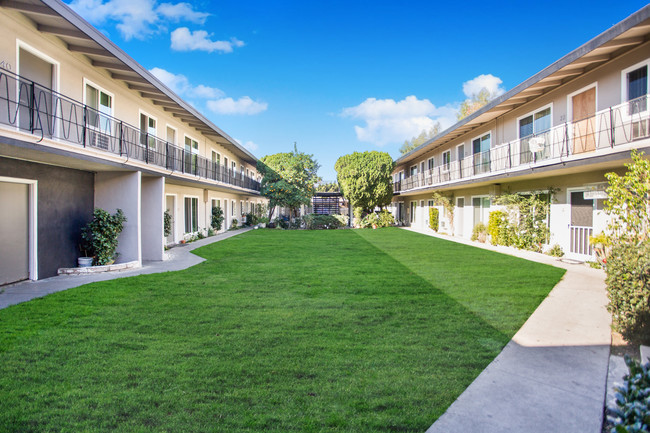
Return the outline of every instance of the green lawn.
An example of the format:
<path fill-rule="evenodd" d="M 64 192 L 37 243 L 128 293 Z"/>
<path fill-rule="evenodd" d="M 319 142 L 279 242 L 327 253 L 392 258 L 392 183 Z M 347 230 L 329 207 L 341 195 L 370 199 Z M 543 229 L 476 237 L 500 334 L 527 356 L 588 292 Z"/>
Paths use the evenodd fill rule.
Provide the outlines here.
<path fill-rule="evenodd" d="M 492 360 L 563 275 L 564 270 L 396 229 L 372 230 L 302 231 L 255 230 L 195 251 L 208 261 L 185 271 L 129 278 L 87 285 L 0 310 L 0 432 L 62 431 L 181 432 L 424 432 Z"/>

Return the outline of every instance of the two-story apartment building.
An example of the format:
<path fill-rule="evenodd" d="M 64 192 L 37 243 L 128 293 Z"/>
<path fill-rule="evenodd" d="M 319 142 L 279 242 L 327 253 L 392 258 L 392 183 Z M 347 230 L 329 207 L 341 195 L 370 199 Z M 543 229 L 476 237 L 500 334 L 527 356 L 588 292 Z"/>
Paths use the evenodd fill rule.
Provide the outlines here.
<path fill-rule="evenodd" d="M 650 153 L 650 113 L 648 97 L 650 58 L 650 5 L 627 18 L 417 148 L 396 160 L 392 208 L 396 218 L 411 226 L 424 228 L 428 226 L 429 211 L 434 190 L 453 199 L 455 204 L 453 228 L 441 207 L 441 231 L 469 238 L 475 225 L 488 222 L 489 213 L 496 208 L 494 198 L 505 192 L 522 194 L 554 190 L 547 223 L 551 233 L 548 245 L 558 244 L 569 257 L 586 260 L 592 253 L 588 240 L 589 235 L 596 234 L 606 229 L 607 219 L 603 211 L 607 171 L 624 172 L 624 163 L 629 162 L 631 150 L 636 149 Z"/>
<path fill-rule="evenodd" d="M 95 206 L 114 213 L 120 207 L 128 219 L 119 240 L 119 262 L 163 260 L 165 245 L 179 242 L 183 237 L 209 227 L 212 207 L 221 206 L 226 217 L 225 228 L 264 200 L 260 196 L 256 157 L 175 94 L 96 29 L 58 0 L 13 0 L 0 2 L 0 24 L 3 36 L 0 40 L 0 284 L 55 275 L 60 267 L 76 266 L 81 229 L 91 218 Z M 172 214 L 172 233 L 165 239 L 163 216 L 166 209 Z"/>

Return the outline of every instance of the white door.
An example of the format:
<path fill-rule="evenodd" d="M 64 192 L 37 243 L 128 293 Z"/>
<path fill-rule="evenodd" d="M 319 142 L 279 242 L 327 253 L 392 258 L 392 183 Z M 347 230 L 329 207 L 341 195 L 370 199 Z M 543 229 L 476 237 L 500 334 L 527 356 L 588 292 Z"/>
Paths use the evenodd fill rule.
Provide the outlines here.
<path fill-rule="evenodd" d="M 51 137 L 53 132 L 53 103 L 51 89 L 53 89 L 54 65 L 31 53 L 21 48 L 19 52 L 19 75 L 28 80 L 20 83 L 20 100 L 21 106 L 19 112 L 19 125 L 21 129 L 38 131 L 42 131 L 45 137 Z M 32 99 L 31 90 L 31 81 L 37 84 L 34 88 L 33 100 L 38 110 L 33 114 L 29 108 Z"/>
<path fill-rule="evenodd" d="M 454 211 L 454 224 L 455 234 L 459 236 L 463 236 L 463 232 L 464 210 L 464 201 L 465 203 L 464 197 L 457 197 L 456 207 Z"/>
<path fill-rule="evenodd" d="M 173 244 L 175 241 L 175 223 L 176 219 L 175 212 L 175 196 L 166 196 L 166 210 L 171 214 L 172 218 L 171 229 L 171 233 L 167 236 L 166 241 L 167 244 Z"/>
<path fill-rule="evenodd" d="M 18 183 L 0 182 L 0 221 L 0 285 L 11 283 L 29 278 L 29 185 Z"/>
<path fill-rule="evenodd" d="M 569 257 L 580 260 L 587 260 L 591 259 L 593 252 L 591 245 L 589 243 L 589 237 L 593 235 L 593 227 L 594 199 L 584 199 L 584 192 L 580 191 L 575 191 L 570 193 L 571 219 L 569 230 L 570 230 L 570 238 Z"/>

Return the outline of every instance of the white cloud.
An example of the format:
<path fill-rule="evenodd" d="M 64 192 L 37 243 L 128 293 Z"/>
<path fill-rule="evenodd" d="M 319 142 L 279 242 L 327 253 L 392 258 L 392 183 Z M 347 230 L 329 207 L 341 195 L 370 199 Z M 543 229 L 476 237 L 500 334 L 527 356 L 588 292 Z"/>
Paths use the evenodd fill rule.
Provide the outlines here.
<path fill-rule="evenodd" d="M 227 53 L 232 52 L 234 47 L 242 47 L 245 43 L 233 37 L 230 41 L 214 41 L 210 39 L 211 34 L 203 30 L 190 31 L 187 27 L 179 27 L 171 33 L 171 49 L 178 51 L 192 51 L 197 50 L 210 52 L 217 51 Z"/>
<path fill-rule="evenodd" d="M 156 0 L 72 0 L 69 4 L 71 8 L 94 25 L 101 25 L 107 22 L 114 22 L 116 27 L 127 41 L 133 38 L 143 39 L 156 32 L 165 30 L 165 24 L 170 21 L 178 22 L 182 21 L 200 24 L 204 24 L 209 14 L 204 12 L 196 11 L 191 4 L 182 2 L 174 4 L 170 3 L 164 3 L 158 4 Z"/>
<path fill-rule="evenodd" d="M 505 93 L 505 89 L 500 85 L 503 83 L 501 79 L 490 74 L 482 74 L 474 78 L 463 83 L 463 91 L 467 98 L 470 98 L 474 95 L 478 95 L 485 88 L 493 98 Z"/>
<path fill-rule="evenodd" d="M 228 115 L 233 114 L 254 115 L 264 111 L 268 108 L 268 103 L 255 101 L 248 96 L 244 96 L 236 100 L 230 97 L 214 100 L 209 100 L 206 104 L 210 110 L 218 114 L 224 114 Z"/>
<path fill-rule="evenodd" d="M 248 150 L 252 152 L 254 152 L 259 149 L 259 146 L 255 143 L 254 142 L 249 140 L 250 141 L 242 142 L 241 140 L 237 139 L 234 140 L 237 141 L 237 142 Z"/>
<path fill-rule="evenodd" d="M 443 130 L 455 122 L 455 115 L 458 108 L 449 105 L 442 107 L 437 107 L 427 99 L 420 100 L 415 96 L 409 96 L 398 102 L 392 99 L 383 99 L 369 98 L 357 106 L 346 108 L 341 112 L 343 116 L 362 120 L 366 122 L 365 126 L 354 126 L 357 137 L 360 141 L 372 143 L 381 146 L 399 143 L 418 135 L 424 130 L 430 130 L 436 122 L 440 122 Z"/>
<path fill-rule="evenodd" d="M 201 85 L 193 86 L 185 76 L 181 74 L 174 74 L 161 68 L 155 67 L 150 70 L 152 74 L 173 91 L 178 94 L 185 97 L 192 97 L 206 99 L 223 97 L 225 93 L 217 88 Z"/>

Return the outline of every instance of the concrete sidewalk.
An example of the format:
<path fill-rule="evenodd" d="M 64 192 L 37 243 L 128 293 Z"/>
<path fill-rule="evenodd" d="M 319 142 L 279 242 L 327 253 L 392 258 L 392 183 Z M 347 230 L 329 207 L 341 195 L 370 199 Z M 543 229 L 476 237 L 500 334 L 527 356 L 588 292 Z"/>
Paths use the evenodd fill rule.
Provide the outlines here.
<path fill-rule="evenodd" d="M 438 235 L 431 231 L 408 229 L 416 232 L 495 251 L 567 269 L 565 275 L 497 357 L 429 429 L 426 433 L 475 432 L 516 432 L 539 433 L 560 432 L 601 433 L 611 339 L 610 316 L 606 310 L 607 300 L 603 271 L 590 268 L 583 264 L 569 264 L 552 257 L 507 247 L 496 247 L 447 236 Z"/>
<path fill-rule="evenodd" d="M 0 309 L 46 295 L 98 281 L 104 281 L 131 276 L 181 270 L 188 268 L 206 260 L 191 253 L 194 249 L 235 236 L 253 229 L 251 227 L 234 231 L 229 231 L 187 244 L 178 245 L 166 252 L 167 260 L 161 261 L 143 262 L 143 267 L 132 269 L 94 274 L 74 275 L 61 275 L 36 281 L 27 281 L 18 283 L 0 288 Z"/>

